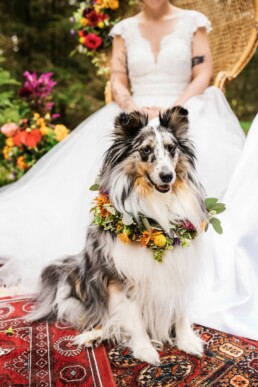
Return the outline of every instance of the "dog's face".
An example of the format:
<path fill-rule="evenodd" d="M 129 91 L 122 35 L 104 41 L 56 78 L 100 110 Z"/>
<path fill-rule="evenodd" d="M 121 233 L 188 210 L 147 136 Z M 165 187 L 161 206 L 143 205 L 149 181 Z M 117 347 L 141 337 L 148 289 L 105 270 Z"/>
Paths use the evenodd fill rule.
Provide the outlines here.
<path fill-rule="evenodd" d="M 180 174 L 182 174 L 185 167 L 184 147 L 187 140 L 188 122 L 188 111 L 178 106 L 168 110 L 159 117 L 159 123 L 154 125 L 148 124 L 148 120 L 147 116 L 139 112 L 133 112 L 129 114 L 122 113 L 117 118 L 115 124 L 115 141 L 113 145 L 114 150 L 110 152 L 111 159 L 106 159 L 107 163 L 111 162 L 113 168 L 118 164 L 123 166 L 123 173 L 130 176 L 132 182 L 146 192 L 154 189 L 162 193 L 168 193 Z M 194 158 L 192 150 L 189 147 L 187 158 Z"/>

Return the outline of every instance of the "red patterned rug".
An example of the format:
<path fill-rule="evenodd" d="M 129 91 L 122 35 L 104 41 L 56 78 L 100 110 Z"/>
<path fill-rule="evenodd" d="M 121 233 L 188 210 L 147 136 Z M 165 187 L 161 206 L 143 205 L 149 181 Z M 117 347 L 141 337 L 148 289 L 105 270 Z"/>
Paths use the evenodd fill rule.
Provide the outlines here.
<path fill-rule="evenodd" d="M 72 338 L 78 333 L 71 327 L 56 323 L 43 322 L 31 324 L 25 321 L 24 317 L 33 307 L 31 300 L 27 298 L 0 299 L 0 387 L 23 386 L 52 387 L 112 387 L 116 386 L 121 387 L 151 386 L 160 387 L 198 387 L 212 386 L 217 387 L 258 387 L 258 342 L 233 336 L 217 331 L 199 326 L 195 326 L 205 343 L 205 355 L 201 358 L 189 355 L 168 346 L 160 353 L 162 362 L 161 366 L 157 367 L 142 363 L 134 358 L 129 350 L 120 346 L 107 347 L 101 346 L 93 350 L 72 345 Z"/>
<path fill-rule="evenodd" d="M 9 299 L 0 299 L 0 387 L 23 386 L 28 386 L 47 387 L 51 386 L 60 387 L 73 387 L 77 386 L 84 387 L 114 387 L 115 385 L 105 349 L 103 345 L 94 350 L 72 345 L 71 341 L 77 332 L 70 327 L 61 324 L 44 322 L 30 324 L 23 318 L 33 308 L 33 304 L 30 299 L 13 298 Z"/>
<path fill-rule="evenodd" d="M 112 348 L 108 350 L 109 358 L 117 387 L 153 386 L 158 387 L 198 387 L 210 386 L 219 387 L 258 387 L 258 342 L 253 341 L 233 336 L 208 328 L 195 325 L 205 343 L 205 353 L 202 358 L 198 358 L 185 353 L 169 346 L 165 347 L 164 351 L 160 352 L 162 364 L 158 367 L 143 363 L 133 358 L 129 350 L 118 346 Z"/>

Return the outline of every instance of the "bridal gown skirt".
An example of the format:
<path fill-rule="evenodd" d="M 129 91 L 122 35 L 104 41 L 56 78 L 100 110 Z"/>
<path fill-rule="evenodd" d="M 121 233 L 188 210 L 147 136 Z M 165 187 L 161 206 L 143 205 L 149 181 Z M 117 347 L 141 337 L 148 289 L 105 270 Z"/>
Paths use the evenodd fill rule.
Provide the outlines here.
<path fill-rule="evenodd" d="M 103 155 L 110 143 L 115 116 L 121 112 L 117 104 L 110 103 L 80 124 L 69 136 L 46 155 L 19 181 L 0 190 L 0 259 L 5 263 L 0 269 L 0 284 L 10 286 L 19 283 L 22 292 L 34 292 L 42 268 L 51 260 L 80 252 L 85 245 L 86 231 L 91 218 L 89 212 L 92 201 L 96 193 L 89 191 L 100 168 Z M 244 141 L 244 136 L 237 120 L 220 90 L 211 86 L 201 95 L 190 99 L 185 106 L 189 111 L 190 133 L 196 147 L 198 172 L 208 196 L 221 197 L 225 191 L 241 155 Z M 156 97 L 134 95 L 137 105 L 168 107 L 173 102 L 169 96 Z M 235 276 L 236 267 L 232 261 L 232 270 Z M 221 326 L 218 320 L 217 329 Z M 220 238 L 216 243 L 220 244 Z"/>

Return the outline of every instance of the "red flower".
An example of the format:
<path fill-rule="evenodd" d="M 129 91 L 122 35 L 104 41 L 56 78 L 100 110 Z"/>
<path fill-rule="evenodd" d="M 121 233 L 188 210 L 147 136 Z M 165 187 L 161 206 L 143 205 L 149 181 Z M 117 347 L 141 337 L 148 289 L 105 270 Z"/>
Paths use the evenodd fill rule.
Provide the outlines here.
<path fill-rule="evenodd" d="M 16 146 L 20 146 L 22 144 L 26 145 L 29 148 L 34 148 L 42 138 L 42 135 L 39 129 L 35 129 L 30 132 L 24 131 L 26 130 L 18 132 L 13 138 L 13 141 Z"/>
<path fill-rule="evenodd" d="M 90 26 L 93 27 L 94 27 L 98 24 L 99 20 L 99 14 L 94 10 L 87 14 L 87 17 L 86 17 L 88 21 Z"/>
<path fill-rule="evenodd" d="M 23 87 L 19 89 L 19 96 L 23 98 L 27 98 L 32 95 L 33 91 L 31 88 L 27 87 Z"/>
<path fill-rule="evenodd" d="M 21 131 L 17 133 L 13 138 L 14 145 L 19 146 L 22 144 L 25 144 L 27 137 L 28 133 L 25 131 Z"/>
<path fill-rule="evenodd" d="M 86 8 L 85 8 L 82 15 L 83 15 L 84 18 L 87 18 L 88 14 L 92 12 L 92 8 L 88 8 L 90 7 Z"/>
<path fill-rule="evenodd" d="M 182 226 L 188 230 L 191 231 L 195 230 L 195 228 L 193 224 L 188 220 L 186 220 L 182 222 Z"/>
<path fill-rule="evenodd" d="M 80 37 L 84 37 L 88 34 L 87 33 L 86 31 L 80 30 L 78 33 L 78 34 Z"/>
<path fill-rule="evenodd" d="M 92 50 L 96 50 L 100 45 L 101 47 L 102 42 L 102 38 L 93 33 L 91 33 L 85 37 L 85 45 L 86 45 L 88 49 Z"/>
<path fill-rule="evenodd" d="M 34 129 L 36 130 L 32 130 L 28 135 L 26 139 L 25 145 L 29 148 L 34 148 L 39 143 L 42 138 L 42 135 L 39 129 Z"/>

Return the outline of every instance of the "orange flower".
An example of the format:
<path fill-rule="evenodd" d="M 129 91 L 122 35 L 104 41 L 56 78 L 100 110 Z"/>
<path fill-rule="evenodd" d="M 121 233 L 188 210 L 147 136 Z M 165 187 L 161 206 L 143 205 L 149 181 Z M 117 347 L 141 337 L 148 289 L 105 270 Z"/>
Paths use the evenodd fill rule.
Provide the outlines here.
<path fill-rule="evenodd" d="M 13 139 L 14 138 L 10 137 L 6 139 L 5 142 L 7 146 L 12 147 L 13 147 L 14 144 Z"/>
<path fill-rule="evenodd" d="M 130 239 L 127 234 L 126 232 L 123 232 L 118 235 L 118 236 L 120 240 L 124 243 L 128 244 L 130 243 Z"/>
<path fill-rule="evenodd" d="M 202 221 L 201 224 L 201 231 L 204 232 L 207 224 L 206 221 Z"/>
<path fill-rule="evenodd" d="M 143 246 L 147 246 L 151 240 L 152 241 L 156 244 L 156 245 L 161 247 L 160 243 L 160 237 L 162 238 L 162 242 L 164 242 L 163 238 L 164 239 L 165 238 L 161 231 L 155 231 L 155 229 L 151 227 L 150 231 L 147 230 L 143 232 L 141 237 L 140 240 L 140 244 Z M 162 247 L 164 245 L 163 243 Z M 164 238 L 161 237 L 163 236 Z"/>
<path fill-rule="evenodd" d="M 41 127 L 45 127 L 46 125 L 44 118 L 40 117 L 39 119 L 38 117 L 36 124 Z"/>
<path fill-rule="evenodd" d="M 150 232 L 146 230 L 146 232 L 145 230 L 140 238 L 140 244 L 143 246 L 147 246 L 149 243 L 151 239 L 151 232 Z"/>
<path fill-rule="evenodd" d="M 108 195 L 104 194 L 100 194 L 99 196 L 95 198 L 95 202 L 96 201 L 98 206 L 103 206 L 105 204 L 110 204 L 110 201 Z"/>
<path fill-rule="evenodd" d="M 100 213 L 102 217 L 107 217 L 109 214 L 109 212 L 103 207 L 100 208 Z"/>
<path fill-rule="evenodd" d="M 17 159 L 16 166 L 17 164 L 18 169 L 23 170 L 28 169 L 29 167 L 29 166 L 24 160 L 24 156 L 19 156 Z"/>

